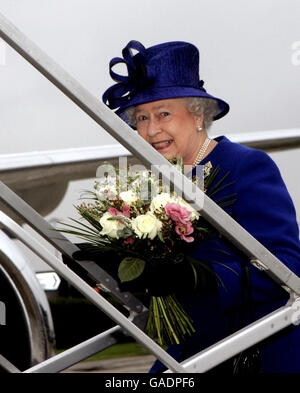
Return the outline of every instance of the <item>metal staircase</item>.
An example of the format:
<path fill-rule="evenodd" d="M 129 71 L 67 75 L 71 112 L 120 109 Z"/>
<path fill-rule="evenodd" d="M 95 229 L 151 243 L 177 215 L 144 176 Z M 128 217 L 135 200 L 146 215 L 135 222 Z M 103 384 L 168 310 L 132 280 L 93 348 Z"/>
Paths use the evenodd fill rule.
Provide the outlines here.
<path fill-rule="evenodd" d="M 295 315 L 299 318 L 300 298 L 300 278 L 296 275 L 200 190 L 192 185 L 189 179 L 174 169 L 172 165 L 110 110 L 83 87 L 4 17 L 0 14 L 0 36 L 49 80 L 54 84 L 89 116 L 108 132 L 148 168 L 162 176 L 162 180 L 173 186 L 176 192 L 181 195 L 197 209 L 200 214 L 246 255 L 251 263 L 263 270 L 281 285 L 290 295 L 290 299 L 285 306 L 248 326 L 180 364 L 169 355 L 143 332 L 147 309 L 132 294 L 120 292 L 117 282 L 93 261 L 77 261 L 72 258 L 74 252 L 80 250 L 60 233 L 52 231 L 49 223 L 45 220 L 5 185 L 0 182 L 0 202 L 4 203 L 12 212 L 20 217 L 53 246 L 72 261 L 70 267 L 64 264 L 39 243 L 6 214 L 0 211 L 0 224 L 23 243 L 84 295 L 88 299 L 117 323 L 115 327 L 35 366 L 25 371 L 26 373 L 41 372 L 58 372 L 83 359 L 118 342 L 118 333 L 124 330 L 144 346 L 173 372 L 204 372 L 287 326 L 298 322 Z M 129 319 L 108 302 L 103 296 L 94 291 L 84 278 L 91 280 L 97 285 L 101 285 L 130 311 Z M 12 373 L 19 371 L 0 355 L 0 365 Z"/>

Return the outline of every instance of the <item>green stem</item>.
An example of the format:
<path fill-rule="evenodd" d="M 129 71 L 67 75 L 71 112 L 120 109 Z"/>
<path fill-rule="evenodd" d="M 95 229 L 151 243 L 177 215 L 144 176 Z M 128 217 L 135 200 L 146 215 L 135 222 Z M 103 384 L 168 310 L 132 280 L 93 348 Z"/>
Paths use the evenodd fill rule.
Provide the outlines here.
<path fill-rule="evenodd" d="M 189 329 L 187 330 L 191 329 L 192 332 L 195 332 L 195 329 L 194 329 L 192 320 L 175 297 L 170 297 L 171 302 L 172 304 L 172 308 L 177 315 L 179 320 Z"/>
<path fill-rule="evenodd" d="M 152 297 L 154 312 L 154 322 L 156 330 L 158 337 L 158 341 L 161 346 L 163 342 L 161 335 L 161 330 L 160 319 L 158 310 L 157 299 L 154 297 Z"/>
<path fill-rule="evenodd" d="M 164 308 L 162 302 L 161 297 L 158 297 L 157 299 L 162 311 L 166 322 L 177 344 L 179 344 L 179 340 L 176 334 L 175 333 L 173 328 L 167 316 Z"/>

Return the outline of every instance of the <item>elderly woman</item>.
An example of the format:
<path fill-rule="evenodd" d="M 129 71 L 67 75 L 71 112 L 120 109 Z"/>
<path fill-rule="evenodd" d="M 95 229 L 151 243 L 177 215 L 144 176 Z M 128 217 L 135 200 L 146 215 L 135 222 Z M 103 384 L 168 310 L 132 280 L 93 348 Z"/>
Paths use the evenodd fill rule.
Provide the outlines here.
<path fill-rule="evenodd" d="M 118 83 L 109 88 L 103 95 L 103 101 L 137 131 L 155 149 L 167 158 L 182 157 L 185 165 L 197 166 L 210 162 L 213 168 L 220 166 L 219 179 L 228 174 L 225 186 L 211 197 L 250 233 L 293 271 L 300 276 L 300 246 L 298 228 L 294 206 L 277 167 L 268 155 L 261 151 L 248 148 L 232 142 L 224 136 L 213 139 L 208 138 L 207 132 L 212 122 L 227 114 L 229 107 L 226 102 L 207 93 L 199 79 L 199 54 L 197 48 L 191 44 L 183 42 L 169 42 L 148 48 L 136 41 L 131 41 L 123 50 L 123 58 L 113 58 L 110 64 L 111 77 Z M 187 267 L 184 274 L 180 272 L 161 271 L 153 276 L 156 280 L 147 284 L 153 291 L 174 292 L 180 288 L 180 300 L 194 321 L 197 332 L 181 344 L 171 346 L 167 351 L 179 361 L 188 358 L 229 335 L 240 328 L 286 304 L 289 297 L 287 292 L 260 270 L 253 266 L 242 253 L 225 239 L 216 236 L 200 244 L 193 252 L 194 257 L 207 263 L 220 280 L 212 280 L 211 276 L 202 272 L 195 292 L 191 293 L 194 277 Z M 300 372 L 300 327 L 293 325 L 259 344 L 260 353 L 252 357 L 256 362 L 254 371 L 268 373 Z M 210 372 L 234 372 L 233 362 L 229 360 Z M 117 75 L 112 69 L 115 64 L 124 62 L 127 66 L 128 76 Z M 150 372 L 161 372 L 165 368 L 160 362 L 156 362 Z M 234 203 L 223 203 L 231 201 L 234 195 Z M 132 50 L 138 51 L 134 56 Z"/>

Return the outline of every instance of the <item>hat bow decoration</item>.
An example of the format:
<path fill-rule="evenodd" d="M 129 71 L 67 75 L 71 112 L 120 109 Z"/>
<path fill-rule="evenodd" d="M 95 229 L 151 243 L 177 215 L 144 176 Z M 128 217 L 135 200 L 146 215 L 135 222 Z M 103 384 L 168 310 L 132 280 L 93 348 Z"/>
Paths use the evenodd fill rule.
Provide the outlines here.
<path fill-rule="evenodd" d="M 123 105 L 129 100 L 130 100 L 135 93 L 150 85 L 151 83 L 151 78 L 148 74 L 145 62 L 146 56 L 146 49 L 140 42 L 131 40 L 122 51 L 123 58 L 119 57 L 116 57 L 111 60 L 109 64 L 110 74 L 111 78 L 117 83 L 109 88 L 103 95 L 103 100 L 110 109 L 114 109 Z M 126 64 L 127 68 L 128 76 L 118 74 L 113 71 L 113 67 L 121 63 Z M 136 50 L 138 53 L 133 56 L 132 50 Z"/>

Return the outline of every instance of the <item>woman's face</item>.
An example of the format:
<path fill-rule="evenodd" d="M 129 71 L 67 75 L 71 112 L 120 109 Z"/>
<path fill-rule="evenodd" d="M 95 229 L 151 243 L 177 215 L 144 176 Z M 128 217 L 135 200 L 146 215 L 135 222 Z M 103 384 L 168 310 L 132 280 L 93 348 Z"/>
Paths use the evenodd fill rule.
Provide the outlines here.
<path fill-rule="evenodd" d="M 202 126 L 203 116 L 196 116 L 188 110 L 182 98 L 175 98 L 173 99 L 166 99 L 143 104 L 137 106 L 135 114 L 138 133 L 158 151 L 166 158 L 182 157 L 185 165 L 192 165 L 201 145 L 202 133 L 197 130 L 197 126 Z"/>

